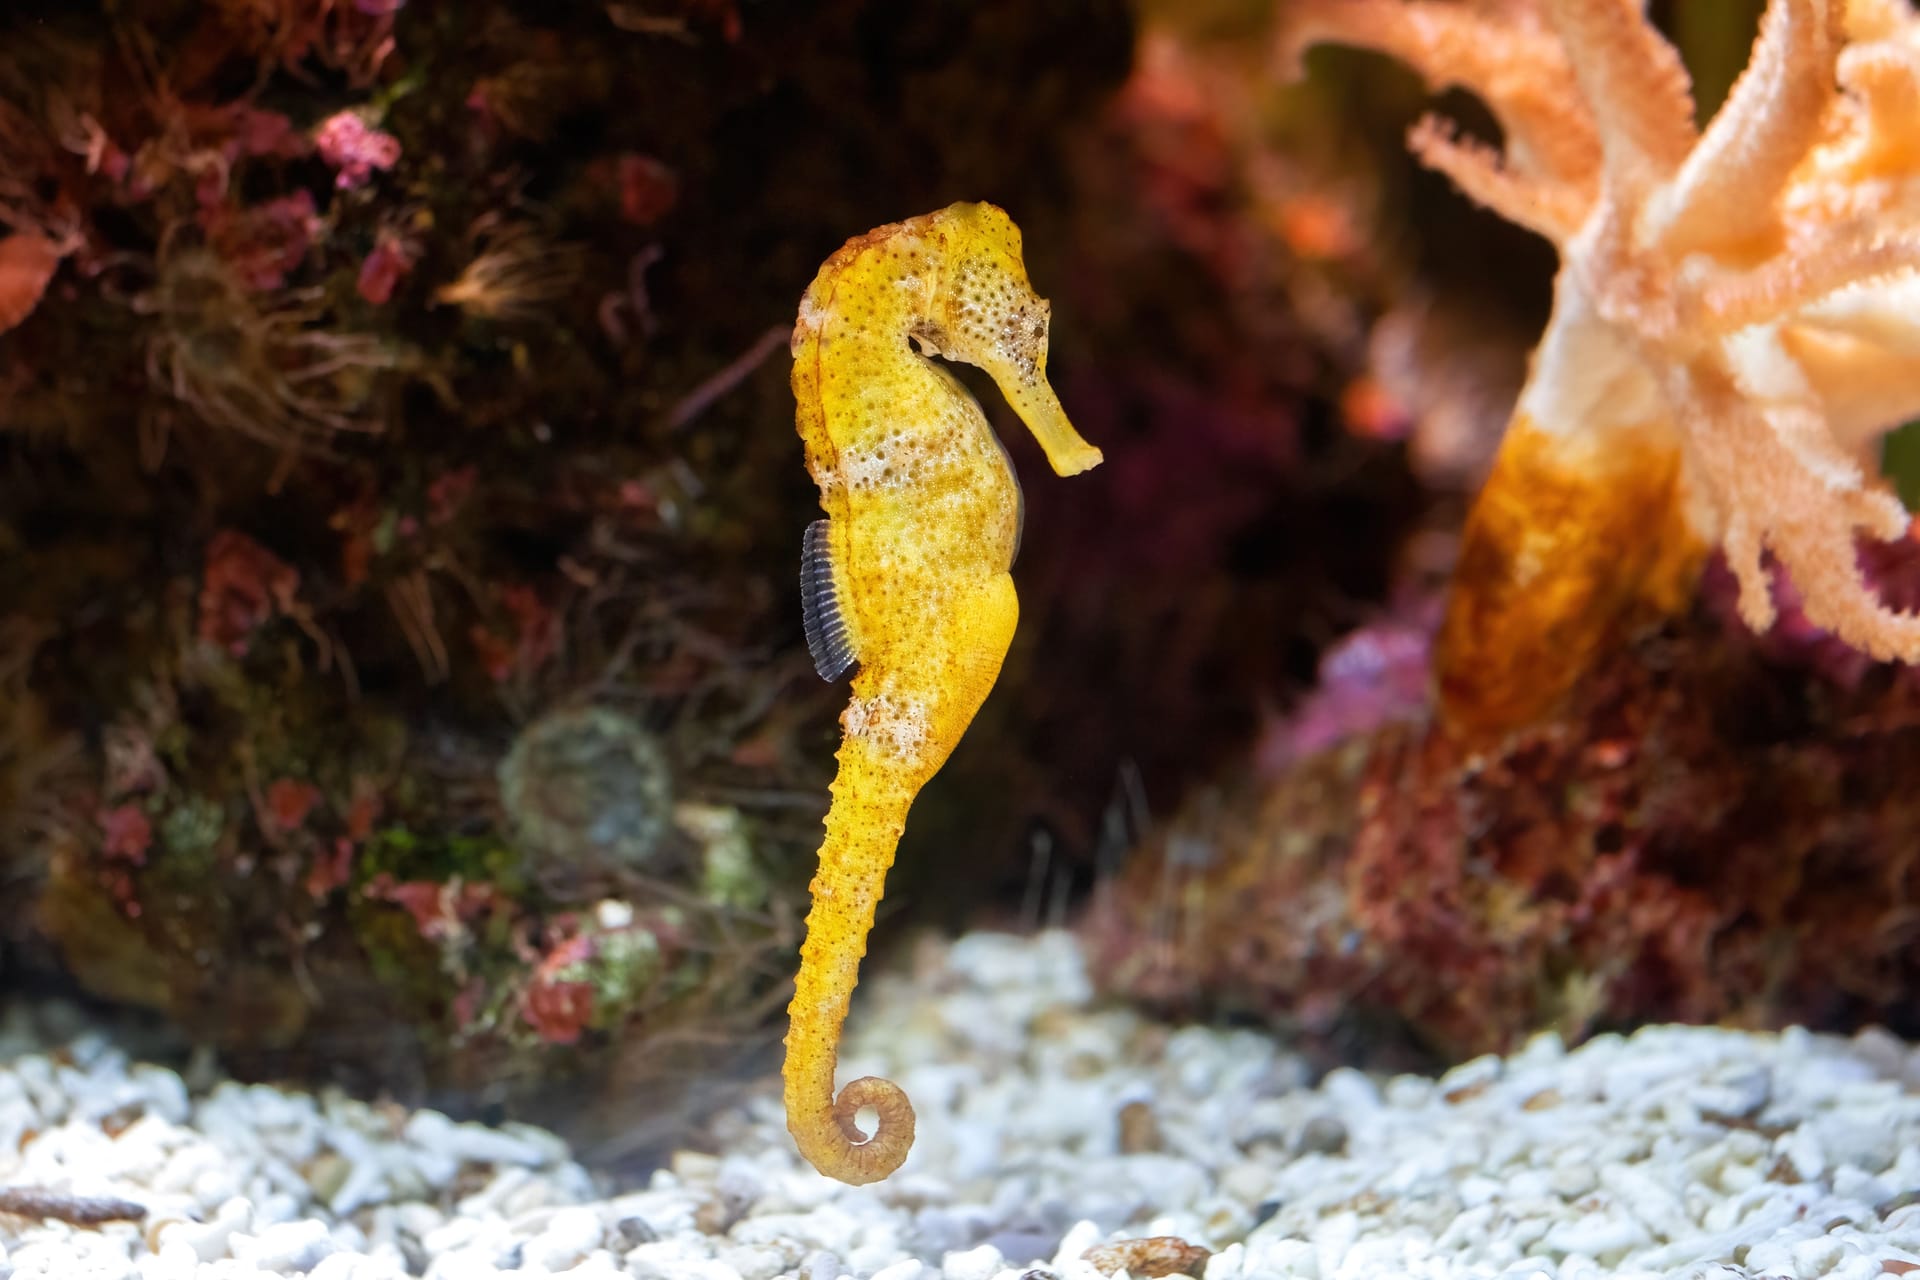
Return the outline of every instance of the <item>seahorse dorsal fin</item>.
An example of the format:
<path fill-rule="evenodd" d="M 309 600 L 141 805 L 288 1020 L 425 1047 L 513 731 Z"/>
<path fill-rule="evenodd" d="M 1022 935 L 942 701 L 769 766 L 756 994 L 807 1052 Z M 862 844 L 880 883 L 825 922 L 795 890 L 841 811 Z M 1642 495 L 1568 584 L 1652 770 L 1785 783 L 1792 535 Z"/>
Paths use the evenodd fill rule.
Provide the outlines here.
<path fill-rule="evenodd" d="M 848 630 L 836 589 L 830 537 L 830 519 L 822 518 L 811 523 L 804 534 L 800 585 L 804 627 L 807 645 L 817 671 L 821 678 L 830 682 L 838 680 L 854 665 L 858 657 Z"/>

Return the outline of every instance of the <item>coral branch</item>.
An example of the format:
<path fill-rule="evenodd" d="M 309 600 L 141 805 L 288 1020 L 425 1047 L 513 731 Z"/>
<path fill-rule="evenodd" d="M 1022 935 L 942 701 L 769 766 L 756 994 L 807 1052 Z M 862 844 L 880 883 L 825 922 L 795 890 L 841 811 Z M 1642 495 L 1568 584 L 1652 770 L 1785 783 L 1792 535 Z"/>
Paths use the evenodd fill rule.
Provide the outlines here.
<path fill-rule="evenodd" d="M 1506 134 L 1507 161 L 1518 174 L 1586 184 L 1596 166 L 1600 146 L 1590 115 L 1573 90 L 1572 72 L 1556 39 L 1533 22 L 1520 23 L 1501 13 L 1479 13 L 1462 5 L 1421 0 L 1307 0 L 1287 7 L 1276 49 L 1276 62 L 1283 76 L 1298 76 L 1303 52 L 1314 44 L 1335 42 L 1363 45 L 1391 55 L 1413 68 L 1432 88 L 1463 87 L 1485 100 Z"/>
<path fill-rule="evenodd" d="M 1459 139 L 1450 125 L 1437 116 L 1428 115 L 1409 132 L 1408 146 L 1421 161 L 1449 178 L 1466 196 L 1510 221 L 1558 243 L 1575 233 L 1583 219 L 1585 202 L 1578 193 L 1544 180 L 1528 180 L 1503 165 L 1498 154 L 1485 145 Z"/>
<path fill-rule="evenodd" d="M 1596 125 L 1608 181 L 1623 191 L 1638 191 L 1670 177 L 1681 166 L 1695 142 L 1690 80 L 1676 50 L 1646 20 L 1635 0 L 1543 0 L 1545 11 L 1566 50 L 1573 77 Z"/>
<path fill-rule="evenodd" d="M 1759 552 L 1770 548 L 1791 576 L 1809 620 L 1842 636 L 1853 646 L 1880 659 L 1920 660 L 1920 617 L 1891 610 L 1877 599 L 1860 572 L 1854 536 L 1861 530 L 1886 542 L 1905 535 L 1910 519 L 1891 491 L 1869 487 L 1856 464 L 1837 449 L 1820 414 L 1814 409 L 1777 407 L 1770 418 L 1745 402 L 1731 380 L 1699 369 L 1675 379 L 1672 398 L 1691 422 L 1702 473 L 1726 516 L 1722 542 L 1739 585 L 1741 616 L 1756 632 L 1769 628 L 1776 618 Z"/>
<path fill-rule="evenodd" d="M 1682 253 L 1712 243 L 1740 245 L 1778 232 L 1778 207 L 1791 176 L 1821 134 L 1832 94 L 1840 41 L 1836 9 L 1826 0 L 1771 0 L 1763 19 L 1750 63 L 1651 216 L 1657 225 L 1661 209 L 1672 211 L 1667 226 L 1649 229 L 1673 253 Z"/>
<path fill-rule="evenodd" d="M 1920 269 L 1920 238 L 1907 237 L 1886 239 L 1848 227 L 1840 235 L 1819 237 L 1824 243 L 1773 258 L 1748 273 L 1717 282 L 1701 291 L 1698 321 L 1721 334 L 1777 320 L 1822 301 L 1843 290 Z"/>

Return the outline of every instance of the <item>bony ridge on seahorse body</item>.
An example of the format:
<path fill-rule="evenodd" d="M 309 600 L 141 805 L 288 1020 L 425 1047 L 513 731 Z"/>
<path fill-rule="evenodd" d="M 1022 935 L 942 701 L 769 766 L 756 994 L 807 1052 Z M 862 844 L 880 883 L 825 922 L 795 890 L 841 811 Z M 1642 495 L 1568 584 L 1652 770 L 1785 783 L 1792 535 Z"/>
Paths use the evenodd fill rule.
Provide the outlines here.
<path fill-rule="evenodd" d="M 995 682 L 1016 626 L 1017 603 L 1010 573 L 1020 537 L 1023 499 L 1005 453 L 974 398 L 930 354 L 978 365 L 990 375 L 1062 476 L 1086 471 L 1103 459 L 1072 427 L 1045 376 L 1050 306 L 1027 281 L 1019 230 L 1003 210 L 987 203 L 962 203 L 855 237 L 825 262 L 802 300 L 792 342 L 798 431 L 827 516 L 808 527 L 803 549 L 802 596 L 808 645 L 821 676 L 834 680 L 857 664 L 819 860 L 790 1017 L 784 1074 L 788 1126 L 802 1154 L 821 1172 L 855 1185 L 880 1180 L 899 1167 L 914 1140 L 914 1110 L 898 1084 L 872 1076 L 833 1091 L 838 1041 L 878 903 L 912 799 L 946 760 Z M 863 1107 L 879 1118 L 870 1138 L 855 1123 Z"/>

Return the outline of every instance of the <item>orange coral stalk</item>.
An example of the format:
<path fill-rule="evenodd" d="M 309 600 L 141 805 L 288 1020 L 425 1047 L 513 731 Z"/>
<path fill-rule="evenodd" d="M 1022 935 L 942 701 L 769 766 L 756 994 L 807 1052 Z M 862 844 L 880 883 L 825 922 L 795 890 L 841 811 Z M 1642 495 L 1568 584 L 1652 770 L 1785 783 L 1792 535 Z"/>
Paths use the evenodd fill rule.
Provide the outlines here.
<path fill-rule="evenodd" d="M 1568 686 L 1570 675 L 1591 667 L 1612 635 L 1612 621 L 1639 606 L 1669 611 L 1685 601 L 1706 549 L 1677 518 L 1676 488 L 1681 472 L 1681 454 L 1656 430 L 1623 441 L 1606 456 L 1571 462 L 1563 441 L 1520 415 L 1511 423 L 1489 480 L 1464 529 L 1453 595 L 1435 646 L 1440 698 L 1454 724 L 1468 730 L 1491 732 L 1535 719 L 1555 703 Z"/>
<path fill-rule="evenodd" d="M 1793 578 L 1811 619 L 1872 656 L 1920 662 L 1920 619 L 1889 609 L 1867 586 L 1855 561 L 1855 537 L 1904 537 L 1909 520 L 1897 500 L 1861 466 L 1878 436 L 1920 413 L 1920 75 L 1920 19 L 1905 0 L 1770 0 L 1749 66 L 1707 129 L 1698 135 L 1680 59 L 1631 0 L 1546 0 L 1454 6 L 1430 0 L 1304 0 L 1282 49 L 1331 38 L 1400 55 L 1435 82 L 1462 83 L 1487 99 L 1509 137 L 1504 156 L 1458 143 L 1432 122 L 1415 130 L 1415 151 L 1489 208 L 1552 239 L 1562 256 L 1552 316 L 1492 474 L 1469 520 L 1436 660 L 1443 710 L 1457 726 L 1494 733 L 1546 713 L 1636 609 L 1674 610 L 1684 604 L 1705 549 L 1721 545 L 1740 584 L 1742 617 L 1757 630 L 1775 618 L 1763 556 L 1770 551 Z M 1547 162 L 1529 141 L 1572 113 L 1576 126 L 1578 169 Z M 1475 51 L 1454 74 L 1436 60 L 1450 29 L 1471 29 Z"/>

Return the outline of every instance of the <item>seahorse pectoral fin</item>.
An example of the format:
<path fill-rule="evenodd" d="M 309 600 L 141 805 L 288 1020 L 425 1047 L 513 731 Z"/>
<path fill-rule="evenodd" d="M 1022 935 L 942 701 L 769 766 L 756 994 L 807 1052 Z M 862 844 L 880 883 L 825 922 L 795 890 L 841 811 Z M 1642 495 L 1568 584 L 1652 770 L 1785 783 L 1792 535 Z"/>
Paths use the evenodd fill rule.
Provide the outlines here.
<path fill-rule="evenodd" d="M 1070 422 L 1056 395 L 1041 370 L 1030 377 L 1015 376 L 997 380 L 1003 394 L 1043 449 L 1053 470 L 1062 477 L 1079 474 L 1100 464 L 1104 460 L 1101 450 L 1084 440 Z"/>
<path fill-rule="evenodd" d="M 858 656 L 840 601 L 832 544 L 830 519 L 822 518 L 811 523 L 804 534 L 800 581 L 803 622 L 808 649 L 820 678 L 830 682 L 838 680 L 857 662 Z"/>

